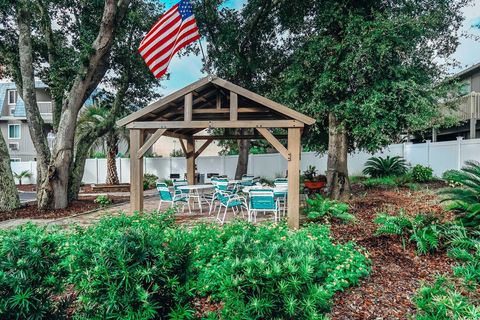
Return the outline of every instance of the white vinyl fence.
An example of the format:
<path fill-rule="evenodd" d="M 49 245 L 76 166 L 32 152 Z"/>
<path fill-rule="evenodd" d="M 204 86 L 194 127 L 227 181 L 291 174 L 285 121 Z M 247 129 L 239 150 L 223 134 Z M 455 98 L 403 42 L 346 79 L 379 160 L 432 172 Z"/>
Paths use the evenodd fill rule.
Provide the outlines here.
<path fill-rule="evenodd" d="M 441 176 L 444 171 L 451 169 L 460 169 L 466 160 L 475 160 L 480 161 L 480 139 L 467 140 L 460 139 L 453 141 L 432 143 L 430 142 L 418 144 L 395 144 L 374 155 L 379 156 L 402 156 L 412 165 L 419 164 L 429 166 L 433 169 L 436 176 Z M 287 161 L 278 154 L 265 154 L 261 155 L 250 155 L 248 167 L 248 173 L 257 176 L 271 178 L 285 175 L 287 168 Z M 179 174 L 183 177 L 186 170 L 186 158 L 144 158 L 144 172 L 154 174 L 160 178 L 169 178 L 171 174 Z M 215 173 L 234 177 L 237 161 L 237 156 L 200 156 L 196 162 L 199 174 Z M 106 178 L 106 159 L 88 159 L 85 168 L 83 182 L 89 184 L 104 183 Z M 318 155 L 313 152 L 303 152 L 301 158 L 301 170 L 304 171 L 309 165 L 313 165 L 322 173 L 326 171 L 327 155 Z M 364 164 L 372 155 L 364 152 L 357 152 L 349 155 L 348 164 L 350 175 L 361 175 Z M 23 183 L 34 183 L 36 176 L 36 162 L 12 162 L 12 170 L 17 173 L 27 169 L 34 175 L 29 179 L 24 179 Z M 129 158 L 118 158 L 116 164 L 121 183 L 128 183 L 130 179 Z"/>

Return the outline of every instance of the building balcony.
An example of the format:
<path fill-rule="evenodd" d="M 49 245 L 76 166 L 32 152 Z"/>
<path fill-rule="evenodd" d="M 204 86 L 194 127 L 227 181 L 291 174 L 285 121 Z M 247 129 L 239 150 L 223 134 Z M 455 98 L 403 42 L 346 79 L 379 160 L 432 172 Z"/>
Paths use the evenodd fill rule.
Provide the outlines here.
<path fill-rule="evenodd" d="M 448 110 L 448 114 L 453 116 L 457 118 L 461 121 L 464 121 L 472 119 L 480 119 L 480 92 L 472 92 L 468 94 L 457 99 L 455 103 L 457 107 L 455 110 Z"/>

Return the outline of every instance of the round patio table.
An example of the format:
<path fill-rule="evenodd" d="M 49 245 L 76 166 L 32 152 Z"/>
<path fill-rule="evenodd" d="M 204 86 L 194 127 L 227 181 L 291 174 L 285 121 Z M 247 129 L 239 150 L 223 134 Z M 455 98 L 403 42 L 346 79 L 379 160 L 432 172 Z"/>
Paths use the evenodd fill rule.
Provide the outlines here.
<path fill-rule="evenodd" d="M 201 196 L 205 191 L 206 190 L 214 189 L 215 187 L 214 185 L 210 184 L 201 184 L 197 185 L 190 185 L 180 186 L 177 188 L 183 191 L 187 191 L 189 195 L 189 199 L 197 199 L 198 205 L 199 203 L 200 213 L 203 213 L 201 200 L 202 202 L 202 196 Z"/>

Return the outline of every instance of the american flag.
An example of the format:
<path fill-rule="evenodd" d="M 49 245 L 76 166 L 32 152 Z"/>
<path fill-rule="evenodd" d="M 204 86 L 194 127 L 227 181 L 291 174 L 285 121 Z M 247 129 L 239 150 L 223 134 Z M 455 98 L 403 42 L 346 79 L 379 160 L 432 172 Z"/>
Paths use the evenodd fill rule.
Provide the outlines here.
<path fill-rule="evenodd" d="M 163 15 L 159 19 L 154 25 L 141 42 L 138 50 L 153 74 L 157 79 L 164 75 L 172 58 L 180 49 L 201 38 L 198 29 L 190 0 L 182 0 L 174 6 Z"/>

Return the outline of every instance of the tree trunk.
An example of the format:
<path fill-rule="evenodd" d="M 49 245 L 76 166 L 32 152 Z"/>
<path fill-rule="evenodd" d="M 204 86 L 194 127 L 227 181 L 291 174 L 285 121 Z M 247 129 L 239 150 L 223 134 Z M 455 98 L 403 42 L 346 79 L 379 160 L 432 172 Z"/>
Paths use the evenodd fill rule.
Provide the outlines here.
<path fill-rule="evenodd" d="M 115 1 L 111 0 L 106 0 L 98 34 L 92 45 L 92 50 L 83 58 L 84 63 L 80 68 L 66 97 L 63 102 L 62 109 L 58 125 L 56 140 L 50 158 L 46 137 L 43 131 L 43 121 L 39 112 L 35 97 L 35 88 L 33 78 L 33 62 L 30 23 L 32 22 L 30 12 L 22 1 L 18 1 L 17 12 L 17 20 L 19 28 L 19 43 L 20 65 L 22 77 L 23 96 L 27 113 L 27 118 L 32 139 L 37 152 L 38 184 L 37 200 L 39 208 L 44 209 L 52 208 L 59 209 L 67 207 L 69 202 L 68 190 L 70 184 L 69 179 L 73 161 L 74 140 L 78 114 L 84 102 L 102 79 L 108 68 L 108 60 L 114 37 L 115 29 L 122 20 L 130 1 L 126 0 Z"/>
<path fill-rule="evenodd" d="M 242 175 L 247 174 L 248 166 L 249 154 L 250 144 L 250 140 L 246 139 L 241 139 L 243 140 L 238 140 L 238 146 L 239 152 L 238 159 L 235 176 L 235 179 L 241 179 Z M 244 134 L 244 130 L 242 129 L 240 134 Z"/>
<path fill-rule="evenodd" d="M 106 142 L 107 146 L 107 171 L 106 184 L 117 185 L 119 184 L 119 180 L 117 172 L 116 161 L 116 156 L 118 152 L 118 136 L 114 133 L 109 132 L 107 136 Z"/>
<path fill-rule="evenodd" d="M 20 203 L 17 190 L 13 176 L 11 168 L 10 159 L 7 146 L 2 134 L 0 130 L 0 212 L 8 211 L 19 207 Z"/>
<path fill-rule="evenodd" d="M 328 150 L 327 173 L 327 196 L 333 199 L 339 199 L 344 200 L 349 198 L 351 190 L 348 174 L 347 160 L 348 154 L 348 140 L 345 128 L 341 127 L 338 121 L 334 115 L 330 112 L 329 117 L 329 139 Z"/>

